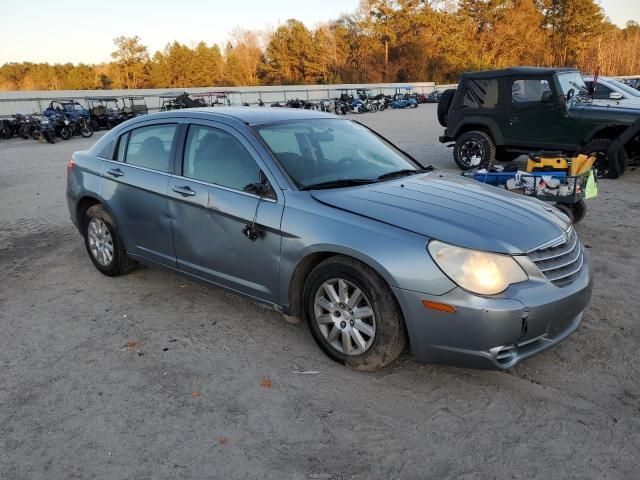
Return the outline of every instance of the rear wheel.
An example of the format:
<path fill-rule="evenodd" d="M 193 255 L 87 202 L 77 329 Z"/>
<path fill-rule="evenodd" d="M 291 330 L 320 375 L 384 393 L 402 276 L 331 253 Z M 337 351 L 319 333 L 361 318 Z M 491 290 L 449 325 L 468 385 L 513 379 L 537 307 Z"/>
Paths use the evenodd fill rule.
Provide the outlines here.
<path fill-rule="evenodd" d="M 590 141 L 581 151 L 586 154 L 591 155 L 597 155 L 597 159 L 594 165 L 597 170 L 598 177 L 615 179 L 624 173 L 628 160 L 627 154 L 623 147 L 620 151 L 615 159 L 607 158 L 607 151 L 613 140 L 604 138 L 598 138 Z"/>
<path fill-rule="evenodd" d="M 558 210 L 559 210 L 567 216 L 572 223 L 574 223 L 574 215 L 572 209 L 568 206 L 565 204 L 559 203 L 555 205 Z"/>
<path fill-rule="evenodd" d="M 85 241 L 85 245 L 90 258 L 96 268 L 102 273 L 108 276 L 116 276 L 126 274 L 132 269 L 133 263 L 128 257 L 111 216 L 102 205 L 94 205 L 88 209 L 84 217 L 83 226 L 83 232 Z"/>
<path fill-rule="evenodd" d="M 365 265 L 349 257 L 335 256 L 320 263 L 310 274 L 305 284 L 304 295 L 305 313 L 312 335 L 322 350 L 333 359 L 357 370 L 370 371 L 381 368 L 396 360 L 406 346 L 406 337 L 401 314 L 391 291 L 382 278 L 374 271 Z"/>
<path fill-rule="evenodd" d="M 494 163 L 496 154 L 496 147 L 491 136 L 482 131 L 471 131 L 464 133 L 457 138 L 454 147 L 454 161 L 462 171 Z"/>

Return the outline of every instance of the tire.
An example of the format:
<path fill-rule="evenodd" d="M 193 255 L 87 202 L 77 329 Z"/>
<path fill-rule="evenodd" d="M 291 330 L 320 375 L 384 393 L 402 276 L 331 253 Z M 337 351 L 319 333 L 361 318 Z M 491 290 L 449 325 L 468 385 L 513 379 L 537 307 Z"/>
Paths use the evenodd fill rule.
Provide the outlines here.
<path fill-rule="evenodd" d="M 446 89 L 442 94 L 438 102 L 437 111 L 437 117 L 440 124 L 444 127 L 446 127 L 448 122 L 448 113 L 451 106 L 454 95 L 455 95 L 456 89 Z"/>
<path fill-rule="evenodd" d="M 303 297 L 306 318 L 312 335 L 322 350 L 331 358 L 351 368 L 362 371 L 371 371 L 379 369 L 393 362 L 403 351 L 407 343 L 403 319 L 392 292 L 382 278 L 372 269 L 352 258 L 339 255 L 325 260 L 315 267 L 307 279 L 304 290 Z M 354 302 L 351 306 L 347 303 L 327 302 L 329 295 L 324 288 L 325 284 L 334 282 L 333 292 L 340 292 L 340 281 L 345 288 L 346 300 Z M 364 313 L 367 306 L 372 314 L 356 318 L 354 312 L 358 310 Z M 324 322 L 320 323 L 317 318 L 324 318 Z M 357 288 L 362 295 L 355 294 Z M 317 299 L 328 308 L 321 306 Z M 345 343 L 349 353 L 345 353 Z M 330 339 L 334 331 L 335 337 Z"/>
<path fill-rule="evenodd" d="M 134 263 L 127 255 L 112 218 L 102 205 L 94 205 L 86 211 L 83 221 L 83 234 L 88 255 L 96 268 L 102 273 L 107 276 L 116 276 L 123 275 L 132 270 Z M 102 254 L 97 252 L 101 249 L 96 243 L 96 240 L 102 241 L 105 246 L 102 250 Z M 105 253 L 111 250 L 111 258 Z M 91 236 L 90 229 L 94 232 L 96 236 Z M 108 235 L 104 231 L 105 227 Z"/>
<path fill-rule="evenodd" d="M 453 153 L 455 162 L 461 170 L 466 171 L 480 166 L 494 163 L 496 154 L 496 147 L 494 142 L 490 135 L 482 131 L 470 131 L 462 134 L 456 139 Z"/>
<path fill-rule="evenodd" d="M 49 143 L 54 144 L 56 143 L 55 139 L 55 135 L 50 131 L 46 131 L 48 132 L 43 132 L 42 134 L 45 140 Z"/>
<path fill-rule="evenodd" d="M 71 129 L 72 128 L 67 127 L 60 129 L 60 137 L 64 140 L 68 140 L 72 137 L 73 133 Z"/>
<path fill-rule="evenodd" d="M 620 151 L 617 159 L 609 159 L 605 157 L 607 151 L 613 140 L 604 138 L 598 138 L 590 141 L 586 146 L 581 149 L 581 152 L 590 155 L 600 153 L 602 154 L 594 165 L 597 169 L 598 177 L 603 178 L 608 178 L 613 179 L 617 178 L 624 173 L 628 160 L 627 154 L 623 147 Z M 602 161 L 601 158 L 606 158 L 606 161 Z"/>
<path fill-rule="evenodd" d="M 573 217 L 573 224 L 580 222 L 586 216 L 587 210 L 587 206 L 585 200 L 581 200 L 571 205 L 571 210 Z"/>
<path fill-rule="evenodd" d="M 82 137 L 87 138 L 91 137 L 93 134 L 93 130 L 87 125 L 80 129 L 80 135 L 81 133 Z"/>
<path fill-rule="evenodd" d="M 574 217 L 572 209 L 568 206 L 565 204 L 559 203 L 555 205 L 558 210 L 559 210 L 567 216 L 571 222 L 572 223 L 574 223 Z"/>

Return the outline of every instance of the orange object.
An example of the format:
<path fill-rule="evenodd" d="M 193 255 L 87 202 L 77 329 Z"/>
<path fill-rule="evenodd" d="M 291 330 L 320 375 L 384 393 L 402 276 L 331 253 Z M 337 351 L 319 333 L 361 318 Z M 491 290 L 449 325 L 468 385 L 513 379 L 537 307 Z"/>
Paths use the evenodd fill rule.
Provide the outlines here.
<path fill-rule="evenodd" d="M 446 313 L 456 313 L 457 309 L 450 305 L 442 303 L 435 302 L 427 300 L 422 301 L 423 306 L 427 308 L 432 309 Z"/>

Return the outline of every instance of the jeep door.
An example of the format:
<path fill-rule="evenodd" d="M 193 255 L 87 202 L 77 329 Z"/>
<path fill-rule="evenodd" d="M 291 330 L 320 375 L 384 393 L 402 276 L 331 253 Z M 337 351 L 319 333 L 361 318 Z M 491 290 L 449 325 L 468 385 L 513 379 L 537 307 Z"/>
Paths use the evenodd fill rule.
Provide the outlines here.
<path fill-rule="evenodd" d="M 177 123 L 164 119 L 125 131 L 120 136 L 112 159 L 104 161 L 102 175 L 103 179 L 100 192 L 108 208 L 114 216 L 128 253 L 132 255 L 142 257 L 167 266 L 175 268 L 175 254 L 173 246 L 167 191 L 172 169 L 176 143 Z"/>
<path fill-rule="evenodd" d="M 284 204 L 284 197 L 281 192 L 263 196 L 247 191 L 246 185 L 263 181 L 276 185 L 252 143 L 234 128 L 219 122 L 201 120 L 188 124 L 184 146 L 175 175 L 171 178 L 169 188 L 171 216 L 173 220 L 173 236 L 177 257 L 178 268 L 184 272 L 264 301 L 276 303 L 281 242 L 280 225 Z M 253 225 L 257 236 L 251 238 L 246 234 Z"/>
<path fill-rule="evenodd" d="M 521 77 L 515 76 L 509 78 L 506 87 L 502 93 L 507 115 L 503 130 L 506 144 L 514 146 L 553 148 L 556 142 L 556 137 L 559 132 L 561 123 L 566 113 L 566 107 L 560 100 L 551 76 L 531 76 Z"/>

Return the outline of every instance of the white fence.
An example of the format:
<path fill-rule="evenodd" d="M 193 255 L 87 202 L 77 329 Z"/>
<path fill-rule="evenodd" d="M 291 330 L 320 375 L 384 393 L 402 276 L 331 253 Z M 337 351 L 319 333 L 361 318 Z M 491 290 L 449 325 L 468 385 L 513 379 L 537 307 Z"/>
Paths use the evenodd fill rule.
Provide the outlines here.
<path fill-rule="evenodd" d="M 127 96 L 143 96 L 150 110 L 159 110 L 162 104 L 160 95 L 168 93 L 178 93 L 186 92 L 191 94 L 215 91 L 227 93 L 228 98 L 232 105 L 241 105 L 245 103 L 256 105 L 260 99 L 267 105 L 276 102 L 285 102 L 290 99 L 317 100 L 325 98 L 333 99 L 340 96 L 341 92 L 345 90 L 371 89 L 374 94 L 382 93 L 387 94 L 392 94 L 398 91 L 404 92 L 406 88 L 411 88 L 413 92 L 428 94 L 437 88 L 441 90 L 447 86 L 436 86 L 435 82 L 417 82 L 413 83 L 369 84 L 311 85 L 235 87 L 222 88 L 218 87 L 187 88 L 181 89 L 91 90 L 25 91 L 0 91 L 0 115 L 4 116 L 19 113 L 29 114 L 42 112 L 53 99 L 74 99 L 85 105 L 84 98 L 90 96 L 109 96 L 117 98 Z"/>

